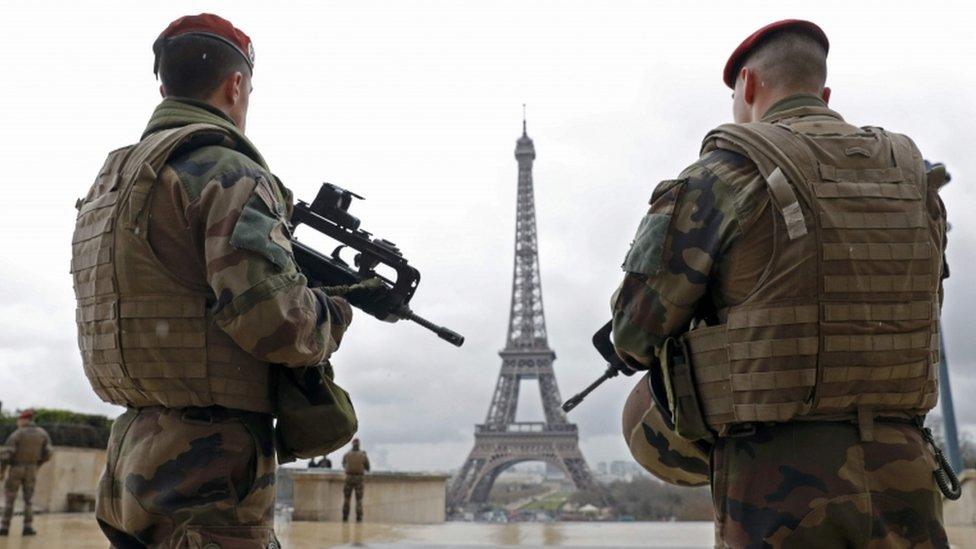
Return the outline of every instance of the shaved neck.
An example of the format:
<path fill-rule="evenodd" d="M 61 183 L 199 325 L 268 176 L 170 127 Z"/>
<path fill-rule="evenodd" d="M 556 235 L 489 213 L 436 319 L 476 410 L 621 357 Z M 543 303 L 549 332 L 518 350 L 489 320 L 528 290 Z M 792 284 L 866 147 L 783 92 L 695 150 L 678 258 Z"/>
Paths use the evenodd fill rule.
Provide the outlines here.
<path fill-rule="evenodd" d="M 738 93 L 741 84 L 745 109 L 746 119 L 741 121 L 737 119 L 736 122 L 755 122 L 761 120 L 767 111 L 776 103 L 791 96 L 805 94 L 818 97 L 828 104 L 831 91 L 829 87 L 776 86 L 772 82 L 764 80 L 762 75 L 753 69 L 742 68 L 736 88 Z"/>
<path fill-rule="evenodd" d="M 784 98 L 798 94 L 811 94 L 828 102 L 831 90 L 825 86 L 826 74 L 826 49 L 812 37 L 802 33 L 784 32 L 765 40 L 745 61 L 739 69 L 736 79 L 734 96 L 733 115 L 736 123 L 758 122 L 771 106 Z"/>

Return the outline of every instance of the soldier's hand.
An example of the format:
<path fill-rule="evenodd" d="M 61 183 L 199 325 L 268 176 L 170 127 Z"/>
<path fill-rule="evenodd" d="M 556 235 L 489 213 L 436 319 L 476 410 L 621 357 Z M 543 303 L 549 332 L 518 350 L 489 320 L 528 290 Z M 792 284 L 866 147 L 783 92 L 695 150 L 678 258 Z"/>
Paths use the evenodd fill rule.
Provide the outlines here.
<path fill-rule="evenodd" d="M 649 368 L 638 363 L 624 360 L 615 354 L 609 359 L 608 365 L 613 369 L 626 376 L 630 376 L 640 371 L 647 371 Z"/>
<path fill-rule="evenodd" d="M 377 276 L 352 285 L 327 287 L 321 288 L 330 296 L 341 296 L 353 304 L 360 306 L 365 306 L 376 302 L 383 298 L 389 291 L 389 285 Z"/>
<path fill-rule="evenodd" d="M 347 300 L 341 297 L 327 294 L 324 288 L 312 288 L 311 291 L 320 304 L 319 317 L 316 324 L 320 327 L 326 322 L 328 323 L 329 336 L 337 349 L 341 342 L 342 337 L 352 320 L 353 315 L 352 308 Z"/>
<path fill-rule="evenodd" d="M 328 296 L 328 306 L 331 322 L 334 324 L 340 324 L 345 327 L 351 324 L 353 315 L 352 308 L 349 303 L 345 298 L 337 296 Z"/>
<path fill-rule="evenodd" d="M 381 279 L 376 276 L 353 285 L 349 287 L 349 290 L 345 297 L 351 301 L 364 300 L 373 300 L 381 298 L 389 289 L 386 283 Z"/>
<path fill-rule="evenodd" d="M 330 334 L 337 346 L 341 343 L 342 338 L 346 330 L 352 321 L 353 313 L 352 308 L 347 300 L 342 297 L 334 296 L 328 296 L 327 300 L 330 318 Z"/>

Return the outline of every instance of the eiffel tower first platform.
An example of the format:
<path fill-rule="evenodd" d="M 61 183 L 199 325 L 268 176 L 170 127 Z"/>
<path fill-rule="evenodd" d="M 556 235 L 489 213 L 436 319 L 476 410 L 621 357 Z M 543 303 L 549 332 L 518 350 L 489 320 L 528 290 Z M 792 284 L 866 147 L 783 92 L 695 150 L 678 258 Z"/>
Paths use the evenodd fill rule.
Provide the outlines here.
<path fill-rule="evenodd" d="M 542 461 L 557 467 L 580 489 L 595 487 L 591 473 L 579 448 L 577 425 L 568 422 L 560 407 L 561 399 L 553 368 L 555 353 L 549 348 L 542 299 L 532 173 L 535 151 L 533 141 L 528 137 L 523 117 L 523 134 L 517 141 L 515 154 L 518 164 L 518 180 L 514 270 L 509 324 L 505 348 L 500 353 L 502 364 L 494 394 L 484 423 L 475 426 L 475 444 L 448 493 L 448 509 L 458 509 L 470 503 L 486 503 L 493 484 L 500 473 L 514 464 L 527 461 Z M 516 422 L 520 381 L 533 378 L 538 381 L 545 418 L 545 422 Z"/>

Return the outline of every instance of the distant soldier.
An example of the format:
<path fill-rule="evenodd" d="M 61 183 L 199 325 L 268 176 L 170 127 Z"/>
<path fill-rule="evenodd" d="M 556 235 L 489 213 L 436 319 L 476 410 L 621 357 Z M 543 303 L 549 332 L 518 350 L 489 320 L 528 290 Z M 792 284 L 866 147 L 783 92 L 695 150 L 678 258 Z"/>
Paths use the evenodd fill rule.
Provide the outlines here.
<path fill-rule="evenodd" d="M 345 454 L 342 461 L 346 476 L 343 492 L 344 497 L 342 513 L 344 522 L 348 521 L 351 495 L 355 491 L 356 503 L 356 521 L 361 522 L 363 518 L 363 506 L 362 502 L 364 490 L 364 474 L 370 470 L 370 463 L 366 453 L 360 449 L 360 442 L 357 438 L 352 440 L 352 449 Z"/>
<path fill-rule="evenodd" d="M 274 393 L 271 382 L 278 368 L 321 365 L 336 349 L 353 314 L 347 302 L 310 287 L 296 266 L 290 240 L 291 192 L 279 181 L 245 133 L 255 54 L 249 36 L 214 14 L 177 18 L 160 34 L 153 46 L 162 100 L 153 113 L 138 143 L 110 152 L 85 199 L 79 200 L 71 263 L 77 306 L 78 337 L 85 374 L 101 399 L 128 408 L 112 426 L 106 470 L 97 496 L 96 517 L 104 533 L 115 547 L 203 547 L 264 548 L 279 547 L 273 531 L 276 468 L 273 431 Z"/>
<path fill-rule="evenodd" d="M 699 485 L 711 482 L 718 534 L 724 547 L 947 547 L 940 490 L 948 475 L 921 421 L 936 402 L 942 281 L 945 277 L 946 213 L 937 191 L 945 179 L 944 168 L 929 169 L 911 138 L 875 126 L 856 127 L 827 106 L 827 36 L 815 23 L 787 19 L 768 25 L 748 37 L 728 58 L 722 80 L 733 90 L 732 112 L 735 123 L 718 127 L 706 136 L 698 159 L 675 178 L 658 184 L 623 265 L 626 275 L 612 300 L 614 344 L 618 355 L 633 369 L 650 371 L 625 406 L 624 431 L 634 456 L 656 475 L 676 484 Z"/>
<path fill-rule="evenodd" d="M 17 421 L 17 429 L 7 438 L 0 463 L 0 479 L 6 478 L 4 485 L 5 505 L 0 530 L 0 536 L 8 535 L 18 489 L 23 489 L 24 513 L 23 535 L 28 536 L 37 534 L 32 527 L 32 498 L 38 468 L 50 459 L 52 454 L 51 440 L 47 432 L 33 422 L 34 411 L 29 409 L 21 413 Z"/>

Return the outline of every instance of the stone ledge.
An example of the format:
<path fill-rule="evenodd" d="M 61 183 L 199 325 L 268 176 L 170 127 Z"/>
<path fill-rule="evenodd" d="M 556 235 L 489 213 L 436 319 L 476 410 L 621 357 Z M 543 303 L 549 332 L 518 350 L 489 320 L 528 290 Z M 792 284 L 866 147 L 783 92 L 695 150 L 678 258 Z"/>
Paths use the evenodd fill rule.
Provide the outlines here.
<path fill-rule="evenodd" d="M 413 524 L 434 524 L 445 522 L 446 500 L 446 485 L 449 475 L 405 472 L 379 472 L 366 474 L 364 478 L 364 495 L 363 504 L 366 522 Z M 346 476 L 343 472 L 334 470 L 296 469 L 291 476 L 293 484 L 293 521 L 337 521 L 341 519 L 342 489 Z"/>
<path fill-rule="evenodd" d="M 409 481 L 432 481 L 443 480 L 445 481 L 452 476 L 445 473 L 424 473 L 402 472 L 369 472 L 364 475 L 366 482 Z M 327 470 L 305 469 L 296 469 L 292 471 L 294 480 L 302 476 L 315 477 L 329 477 L 339 480 L 345 480 L 346 475 L 343 471 Z"/>

